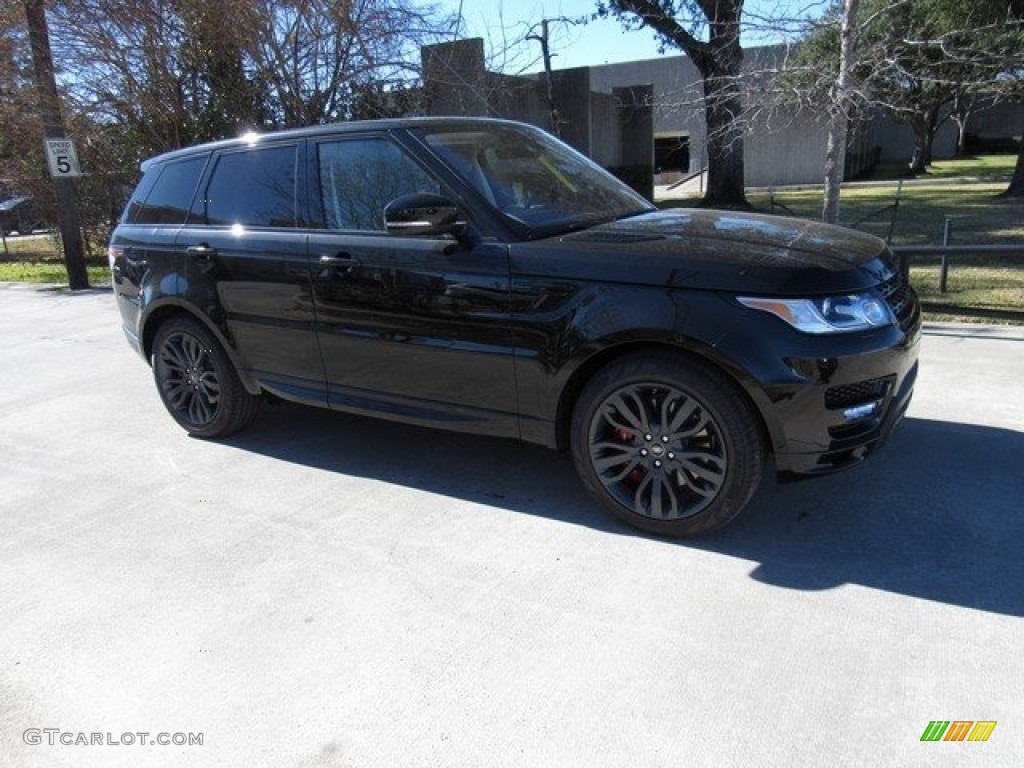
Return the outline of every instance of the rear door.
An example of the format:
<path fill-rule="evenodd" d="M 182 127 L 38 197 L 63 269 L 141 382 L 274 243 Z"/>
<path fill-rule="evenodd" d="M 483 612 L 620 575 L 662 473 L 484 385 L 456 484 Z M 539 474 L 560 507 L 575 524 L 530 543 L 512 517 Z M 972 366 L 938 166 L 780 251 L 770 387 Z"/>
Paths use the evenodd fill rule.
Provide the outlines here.
<path fill-rule="evenodd" d="M 215 322 L 235 346 L 243 369 L 257 379 L 264 388 L 292 399 L 319 404 L 324 403 L 324 375 L 316 340 L 307 247 L 305 202 L 300 195 L 305 143 L 301 139 L 221 150 L 214 154 L 185 227 L 178 233 L 177 245 L 184 255 L 189 301 Z"/>

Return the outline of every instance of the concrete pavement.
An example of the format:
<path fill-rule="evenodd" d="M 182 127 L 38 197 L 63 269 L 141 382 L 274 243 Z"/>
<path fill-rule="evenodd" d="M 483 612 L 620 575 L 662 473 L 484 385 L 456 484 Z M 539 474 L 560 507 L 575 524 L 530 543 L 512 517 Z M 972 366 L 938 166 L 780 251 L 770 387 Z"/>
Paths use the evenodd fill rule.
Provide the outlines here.
<path fill-rule="evenodd" d="M 264 409 L 252 429 L 221 444 L 189 439 L 163 411 L 147 368 L 123 341 L 110 292 L 73 294 L 0 286 L 0 766 L 36 767 L 265 766 L 1014 766 L 1024 764 L 1024 556 L 1024 330 L 942 325 L 927 329 L 916 401 L 887 448 L 865 465 L 838 476 L 784 487 L 767 481 L 744 516 L 714 538 L 685 544 L 642 536 L 601 515 L 579 488 L 569 458 L 508 442 L 446 434 L 286 405 Z M 997 720 L 988 743 L 920 742 L 925 726 L 934 720 Z M 201 734 L 202 745 L 149 744 L 161 734 Z"/>

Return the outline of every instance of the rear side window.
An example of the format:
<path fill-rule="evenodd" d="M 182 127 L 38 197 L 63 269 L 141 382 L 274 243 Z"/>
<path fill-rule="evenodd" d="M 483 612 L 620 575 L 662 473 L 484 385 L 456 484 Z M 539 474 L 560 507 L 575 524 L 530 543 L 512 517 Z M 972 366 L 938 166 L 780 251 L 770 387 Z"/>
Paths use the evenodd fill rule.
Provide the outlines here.
<path fill-rule="evenodd" d="M 208 156 L 202 155 L 184 160 L 163 164 L 149 170 L 140 182 L 128 204 L 124 217 L 124 222 L 139 224 L 184 224 L 201 174 Z"/>
<path fill-rule="evenodd" d="M 221 155 L 214 169 L 205 194 L 196 204 L 195 209 L 198 221 L 213 225 L 236 225 L 279 227 L 296 227 L 296 192 L 297 144 L 256 149 Z"/>

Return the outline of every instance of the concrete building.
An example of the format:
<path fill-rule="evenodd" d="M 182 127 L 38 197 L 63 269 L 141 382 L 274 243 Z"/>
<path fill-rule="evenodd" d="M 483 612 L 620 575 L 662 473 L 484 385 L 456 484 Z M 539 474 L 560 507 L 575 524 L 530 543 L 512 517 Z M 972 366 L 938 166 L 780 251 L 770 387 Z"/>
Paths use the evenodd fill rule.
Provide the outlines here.
<path fill-rule="evenodd" d="M 553 71 L 549 98 L 545 75 L 512 77 L 486 72 L 483 40 L 472 39 L 423 48 L 423 65 L 427 114 L 493 115 L 530 122 L 558 133 L 562 138 L 648 195 L 651 184 L 668 184 L 707 168 L 706 136 L 701 77 L 695 65 L 685 55 Z M 784 67 L 787 54 L 785 45 L 746 48 L 743 63 L 747 120 L 744 155 L 746 185 L 762 187 L 822 183 L 826 142 L 824 109 L 769 108 L 763 101 L 765 81 Z M 913 149 L 912 129 L 881 115 L 851 127 L 846 162 L 846 179 L 864 175 L 879 161 L 909 160 Z M 976 112 L 969 131 L 983 137 L 1018 136 L 1024 131 L 1024 105 L 1015 102 Z M 945 121 L 934 140 L 933 157 L 940 160 L 955 155 L 957 134 L 952 121 Z"/>
<path fill-rule="evenodd" d="M 490 116 L 521 120 L 545 128 L 614 173 L 649 198 L 652 194 L 654 141 L 653 108 L 655 97 L 650 85 L 619 82 L 599 92 L 592 83 L 593 67 L 553 71 L 549 90 L 547 79 L 542 76 L 514 77 L 488 72 L 484 64 L 484 44 L 482 39 L 476 38 L 422 48 L 426 114 L 434 115 Z"/>

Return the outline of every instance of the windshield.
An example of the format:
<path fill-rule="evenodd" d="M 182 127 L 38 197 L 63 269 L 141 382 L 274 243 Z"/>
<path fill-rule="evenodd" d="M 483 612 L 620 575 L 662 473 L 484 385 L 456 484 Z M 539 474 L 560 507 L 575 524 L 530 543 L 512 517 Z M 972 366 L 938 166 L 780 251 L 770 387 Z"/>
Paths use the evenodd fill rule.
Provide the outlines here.
<path fill-rule="evenodd" d="M 534 236 L 548 235 L 622 218 L 652 210 L 651 204 L 614 177 L 571 148 L 537 128 L 523 125 L 477 125 L 461 128 L 448 126 L 424 130 L 419 134 L 433 151 L 505 216 L 529 228 Z"/>

